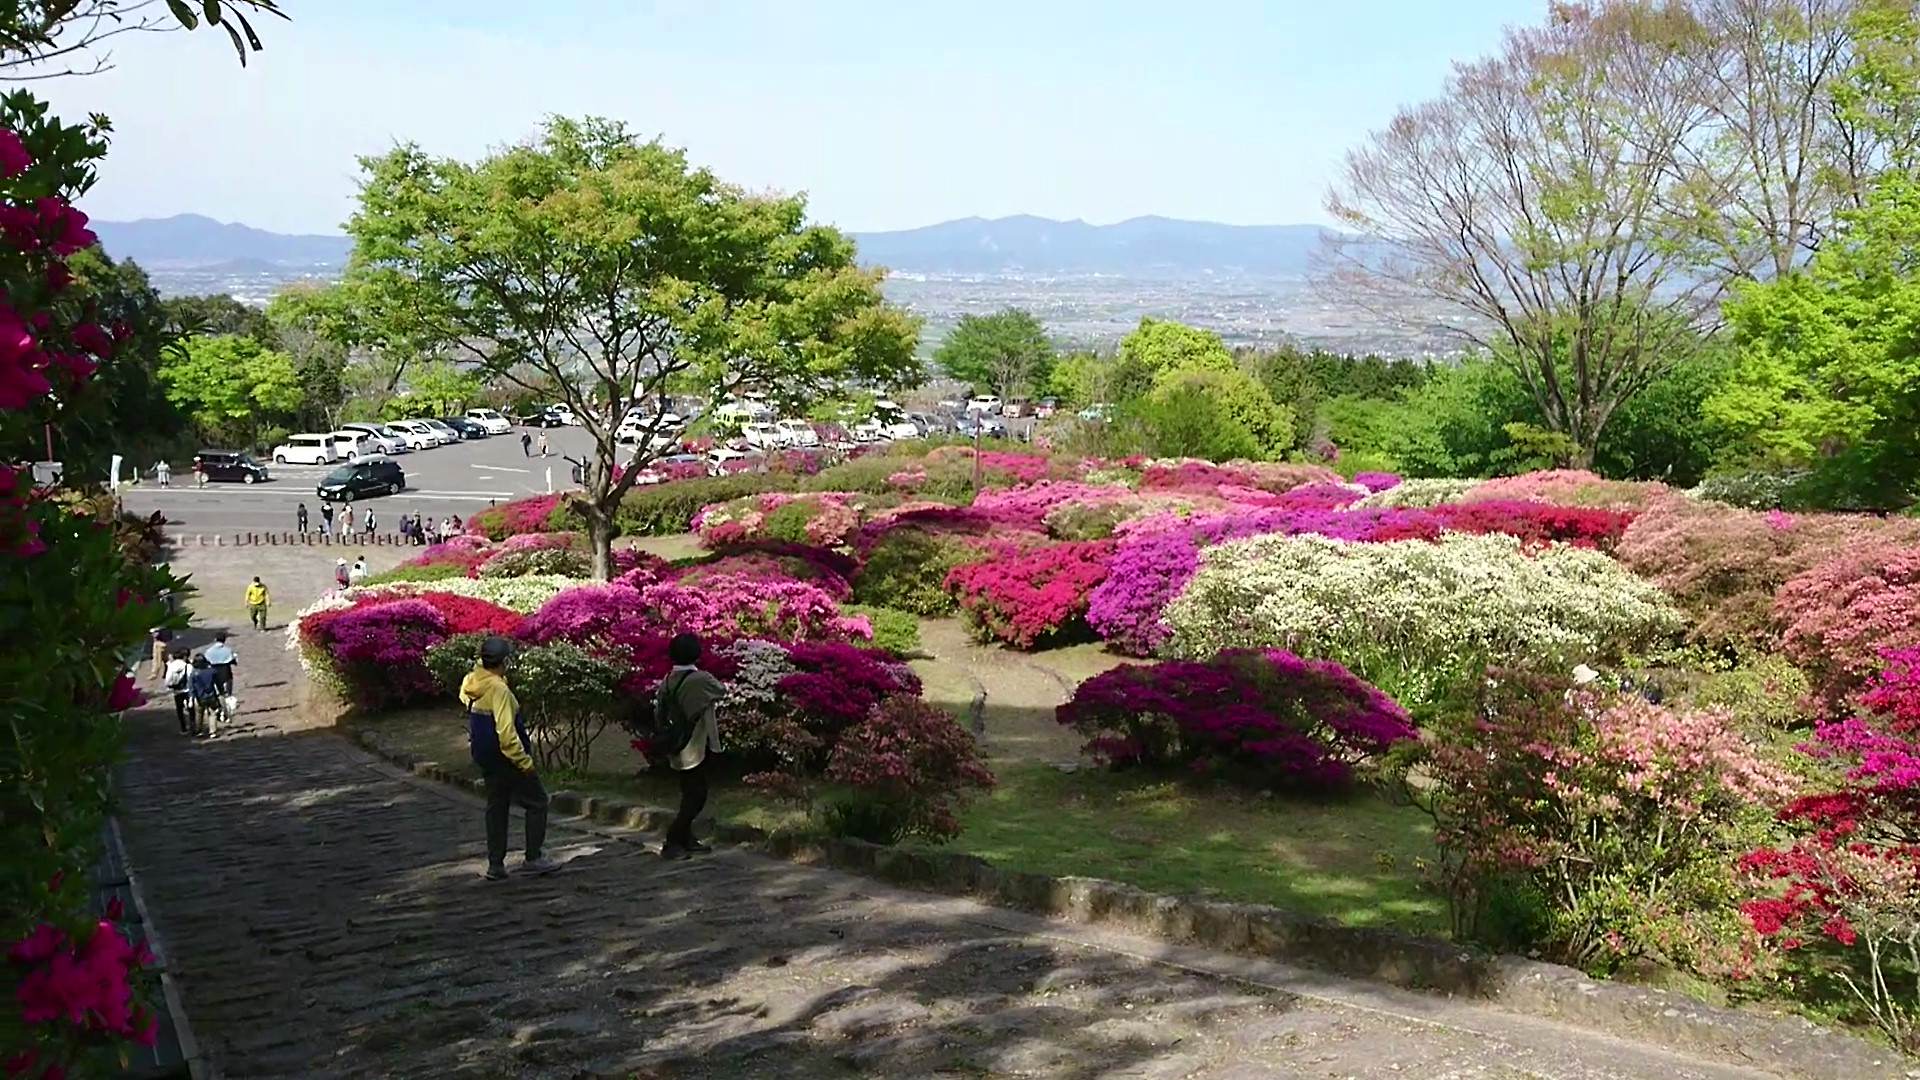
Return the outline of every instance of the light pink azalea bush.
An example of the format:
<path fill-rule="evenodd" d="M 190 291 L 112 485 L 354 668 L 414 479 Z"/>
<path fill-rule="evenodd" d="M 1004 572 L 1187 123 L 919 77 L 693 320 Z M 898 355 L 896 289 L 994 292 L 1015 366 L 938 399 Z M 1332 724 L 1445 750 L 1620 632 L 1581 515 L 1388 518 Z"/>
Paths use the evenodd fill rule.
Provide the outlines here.
<path fill-rule="evenodd" d="M 1838 550 L 1827 560 L 1785 582 L 1776 594 L 1772 612 L 1781 628 L 1784 654 L 1809 675 L 1815 692 L 1837 716 L 1845 713 L 1849 701 L 1882 667 L 1884 653 L 1920 645 L 1920 544 L 1885 542 Z"/>

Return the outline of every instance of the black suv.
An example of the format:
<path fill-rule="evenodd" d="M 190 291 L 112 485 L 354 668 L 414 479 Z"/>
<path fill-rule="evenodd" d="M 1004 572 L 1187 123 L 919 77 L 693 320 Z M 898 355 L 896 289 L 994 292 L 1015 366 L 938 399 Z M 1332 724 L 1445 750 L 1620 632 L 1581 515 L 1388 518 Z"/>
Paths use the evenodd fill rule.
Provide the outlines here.
<path fill-rule="evenodd" d="M 247 454 L 241 452 L 204 449 L 195 454 L 194 465 L 209 481 L 238 482 L 249 484 L 266 481 L 270 478 L 266 467 Z"/>
<path fill-rule="evenodd" d="M 474 440 L 483 439 L 488 437 L 486 430 L 479 424 L 463 417 L 442 417 L 439 422 L 451 428 L 464 440 Z"/>
<path fill-rule="evenodd" d="M 375 458 L 357 463 L 340 466 L 321 480 L 316 490 L 317 496 L 324 502 L 351 502 L 360 497 L 397 494 L 406 487 L 405 473 L 398 463 L 388 458 Z"/>

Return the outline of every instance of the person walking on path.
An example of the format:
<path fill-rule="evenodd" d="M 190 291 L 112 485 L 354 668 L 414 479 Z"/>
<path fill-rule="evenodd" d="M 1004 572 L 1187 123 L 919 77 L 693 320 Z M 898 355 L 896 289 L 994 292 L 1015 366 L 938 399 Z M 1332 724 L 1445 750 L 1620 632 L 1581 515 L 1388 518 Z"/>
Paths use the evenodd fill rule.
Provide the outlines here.
<path fill-rule="evenodd" d="M 224 710 L 218 672 L 205 653 L 193 657 L 188 685 L 193 707 L 193 733 L 213 738 L 218 732 L 218 719 Z"/>
<path fill-rule="evenodd" d="M 151 676 L 156 678 L 163 675 L 167 667 L 171 644 L 175 639 L 175 631 L 166 627 L 156 627 L 151 632 L 152 647 L 151 668 Z"/>
<path fill-rule="evenodd" d="M 321 519 L 320 532 L 324 535 L 331 533 L 335 511 L 333 505 L 329 502 L 323 502 L 320 509 Z"/>
<path fill-rule="evenodd" d="M 523 431 L 520 440 L 523 451 L 523 457 L 531 457 L 531 453 L 532 437 L 530 433 Z"/>
<path fill-rule="evenodd" d="M 166 488 L 170 486 L 171 469 L 170 464 L 164 458 L 156 462 L 154 469 L 156 481 L 159 487 Z"/>
<path fill-rule="evenodd" d="M 354 535 L 354 510 L 352 504 L 348 503 L 341 508 L 341 526 L 340 531 L 342 536 L 350 538 Z"/>
<path fill-rule="evenodd" d="M 201 464 L 196 460 L 193 471 L 195 484 L 197 488 L 204 488 L 207 483 L 207 476 Z"/>
<path fill-rule="evenodd" d="M 662 743 L 654 748 L 667 754 L 680 782 L 680 805 L 663 838 L 662 858 L 677 861 L 711 850 L 692 836 L 692 825 L 708 800 L 708 755 L 722 751 L 715 710 L 727 689 L 717 677 L 697 667 L 705 649 L 696 634 L 682 633 L 671 639 L 667 653 L 673 667 L 660 686 L 655 701 L 655 730 Z"/>
<path fill-rule="evenodd" d="M 296 516 L 297 531 L 304 536 L 309 530 L 309 513 L 303 501 L 297 505 Z"/>
<path fill-rule="evenodd" d="M 263 633 L 267 630 L 267 618 L 270 596 L 267 588 L 260 577 L 256 575 L 246 589 L 245 598 L 251 625 Z"/>
<path fill-rule="evenodd" d="M 537 436 L 537 447 L 538 455 L 544 458 L 550 456 L 547 434 L 543 431 Z"/>
<path fill-rule="evenodd" d="M 190 680 L 193 670 L 187 658 L 186 650 L 173 650 L 165 671 L 165 684 L 172 695 L 179 729 L 182 735 L 192 734 L 192 695 Z"/>
<path fill-rule="evenodd" d="M 345 558 L 336 559 L 335 576 L 336 583 L 339 588 L 344 589 L 350 586 L 350 572 Z"/>
<path fill-rule="evenodd" d="M 363 512 L 364 516 L 363 531 L 369 535 L 376 533 L 377 529 L 375 514 L 373 509 L 370 507 Z"/>
<path fill-rule="evenodd" d="M 363 584 L 369 572 L 364 555 L 359 555 L 356 559 L 349 572 L 349 584 L 356 586 Z"/>
<path fill-rule="evenodd" d="M 466 708 L 472 760 L 482 773 L 486 798 L 485 827 L 488 860 L 483 875 L 488 882 L 505 880 L 511 806 L 517 803 L 525 810 L 525 854 L 521 872 L 539 875 L 554 872 L 561 864 L 543 855 L 549 800 L 529 751 L 531 743 L 519 714 L 518 703 L 505 678 L 505 670 L 513 648 L 507 638 L 492 635 L 482 643 L 477 666 L 464 677 L 458 696 Z"/>
<path fill-rule="evenodd" d="M 221 696 L 231 695 L 233 691 L 235 669 L 237 665 L 237 655 L 228 643 L 228 632 L 223 630 L 216 633 L 214 643 L 206 648 L 202 655 L 214 672 L 215 683 Z"/>

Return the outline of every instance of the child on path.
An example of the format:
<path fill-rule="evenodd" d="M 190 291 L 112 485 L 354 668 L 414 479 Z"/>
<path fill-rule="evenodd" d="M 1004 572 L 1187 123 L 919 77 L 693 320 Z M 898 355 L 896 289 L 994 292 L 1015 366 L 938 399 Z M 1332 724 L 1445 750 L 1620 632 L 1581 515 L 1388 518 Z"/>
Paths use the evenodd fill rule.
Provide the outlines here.
<path fill-rule="evenodd" d="M 344 558 L 336 559 L 335 578 L 338 587 L 344 589 L 350 585 L 350 575 L 348 565 Z"/>
<path fill-rule="evenodd" d="M 264 633 L 267 629 L 267 615 L 269 600 L 269 592 L 259 576 L 254 576 L 245 593 L 245 600 L 251 624 L 258 630 Z"/>
<path fill-rule="evenodd" d="M 482 876 L 489 881 L 503 881 L 509 876 L 505 865 L 511 808 L 517 802 L 525 811 L 526 846 L 522 872 L 540 875 L 558 870 L 561 864 L 543 855 L 549 799 L 529 752 L 530 741 L 518 713 L 518 703 L 505 678 L 505 669 L 512 650 L 507 638 L 494 636 L 484 640 L 476 667 L 465 676 L 458 694 L 467 711 L 471 758 L 483 774 L 486 797 L 485 824 L 488 863 Z"/>

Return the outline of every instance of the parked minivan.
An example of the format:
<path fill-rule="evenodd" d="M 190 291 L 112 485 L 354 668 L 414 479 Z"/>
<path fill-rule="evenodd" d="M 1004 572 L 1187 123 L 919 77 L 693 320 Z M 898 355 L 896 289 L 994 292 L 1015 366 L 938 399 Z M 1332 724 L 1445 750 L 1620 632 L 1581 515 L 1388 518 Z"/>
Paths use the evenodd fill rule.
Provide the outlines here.
<path fill-rule="evenodd" d="M 338 458 L 332 437 L 326 434 L 314 433 L 302 433 L 289 436 L 285 442 L 273 450 L 272 458 L 278 464 L 291 464 L 326 465 L 334 463 Z"/>
<path fill-rule="evenodd" d="M 383 425 L 370 423 L 343 423 L 341 431 L 359 431 L 368 434 L 373 451 L 385 454 L 398 454 L 408 452 L 411 448 L 404 436 Z"/>
<path fill-rule="evenodd" d="M 513 424 L 504 416 L 497 411 L 489 408 L 474 408 L 466 411 L 465 417 L 483 427 L 489 435 L 501 435 L 509 433 Z"/>
<path fill-rule="evenodd" d="M 381 456 L 380 444 L 371 433 L 360 430 L 342 430 L 331 433 L 337 458 L 353 463 L 375 456 Z"/>
<path fill-rule="evenodd" d="M 320 481 L 316 488 L 316 495 L 324 502 L 350 502 L 362 497 L 397 494 L 406 487 L 406 477 L 399 463 L 384 457 L 370 457 L 359 462 L 340 466 Z"/>
<path fill-rule="evenodd" d="M 194 466 L 210 481 L 236 481 L 247 484 L 269 480 L 268 470 L 244 452 L 203 449 L 195 454 Z"/>

